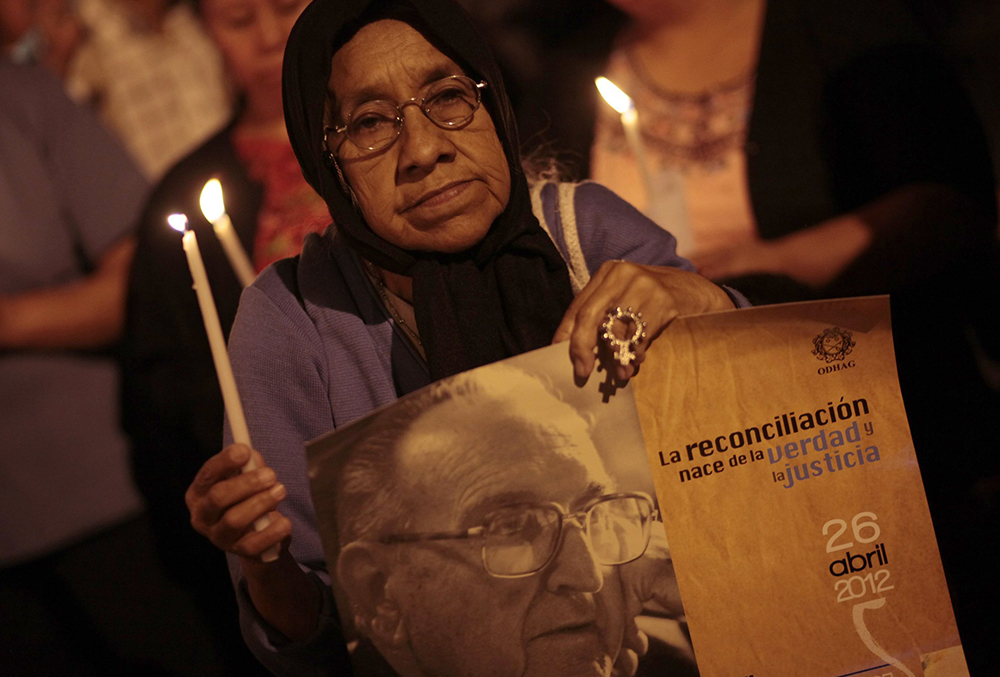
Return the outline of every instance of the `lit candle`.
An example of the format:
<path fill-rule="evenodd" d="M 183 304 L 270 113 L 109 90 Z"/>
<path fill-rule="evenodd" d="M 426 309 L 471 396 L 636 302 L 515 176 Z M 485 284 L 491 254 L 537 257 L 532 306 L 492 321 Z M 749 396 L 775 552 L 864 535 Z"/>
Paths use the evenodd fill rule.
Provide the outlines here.
<path fill-rule="evenodd" d="M 188 228 L 188 218 L 183 214 L 172 214 L 166 219 L 172 228 L 183 233 L 182 243 L 193 281 L 193 285 L 200 308 L 224 402 L 225 409 L 235 442 L 251 447 L 250 436 L 232 370 L 219 318 L 196 237 L 194 232 Z M 273 561 L 278 557 L 278 545 L 263 553 L 262 559 L 266 562 Z M 254 523 L 255 530 L 260 531 L 270 525 L 270 516 L 264 516 Z M 243 473 L 253 470 L 258 466 L 252 457 L 242 468 Z"/>
<path fill-rule="evenodd" d="M 638 115 L 632 99 L 612 82 L 604 77 L 597 77 L 595 82 L 600 93 L 607 103 L 620 114 L 626 140 L 634 156 L 646 191 L 647 203 L 651 203 L 653 197 L 652 180 L 648 167 L 638 125 Z"/>
<path fill-rule="evenodd" d="M 205 185 L 200 196 L 200 203 L 201 209 L 206 219 L 213 224 L 213 229 L 221 243 L 229 262 L 244 288 L 250 285 L 256 277 L 256 273 L 245 250 L 239 240 L 231 221 L 225 209 L 221 184 L 217 179 L 211 179 Z"/>
<path fill-rule="evenodd" d="M 693 240 L 686 209 L 683 178 L 676 169 L 661 168 L 654 178 L 649 170 L 639 129 L 637 112 L 633 100 L 607 78 L 598 77 L 595 82 L 604 100 L 620 114 L 626 140 L 635 158 L 646 195 L 644 214 L 674 235 L 677 253 L 685 257 L 693 248 Z"/>

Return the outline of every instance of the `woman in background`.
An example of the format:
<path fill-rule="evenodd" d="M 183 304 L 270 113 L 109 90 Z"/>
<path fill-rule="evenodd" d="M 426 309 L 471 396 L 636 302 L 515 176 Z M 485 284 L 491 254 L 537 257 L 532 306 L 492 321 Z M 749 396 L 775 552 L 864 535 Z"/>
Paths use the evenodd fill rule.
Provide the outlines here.
<path fill-rule="evenodd" d="M 716 0 L 643 2 L 612 0 L 628 17 L 605 73 L 635 99 L 654 191 L 649 200 L 617 114 L 602 105 L 591 155 L 592 176 L 632 201 L 673 233 L 686 223 L 692 236 L 678 247 L 709 278 L 735 285 L 757 304 L 865 294 L 892 294 L 893 329 L 900 383 L 972 672 L 992 670 L 996 660 L 996 588 L 983 545 L 996 542 L 997 428 L 1000 393 L 977 372 L 976 357 L 1000 354 L 1000 287 L 994 182 L 985 138 L 964 90 L 944 60 L 931 49 L 914 19 L 899 0 L 856 1 Z"/>
<path fill-rule="evenodd" d="M 171 169 L 153 193 L 140 224 L 135 261 L 131 273 L 123 350 L 123 423 L 133 443 L 133 460 L 137 484 L 147 501 L 162 554 L 172 574 L 194 590 L 219 632 L 227 634 L 232 645 L 245 654 L 234 619 L 236 611 L 223 557 L 191 529 L 182 495 L 199 467 L 222 446 L 223 406 L 206 336 L 179 236 L 165 224 L 168 214 L 186 213 L 198 237 L 225 334 L 233 322 L 242 289 L 199 205 L 200 192 L 208 179 L 217 178 L 222 183 L 226 209 L 258 272 L 276 259 L 298 254 L 305 234 L 322 230 L 331 222 L 325 204 L 303 180 L 287 137 L 282 114 L 281 83 L 282 54 L 290 28 L 307 2 L 291 0 L 203 0 L 200 7 L 208 32 L 218 46 L 241 97 L 240 110 L 227 127 Z"/>

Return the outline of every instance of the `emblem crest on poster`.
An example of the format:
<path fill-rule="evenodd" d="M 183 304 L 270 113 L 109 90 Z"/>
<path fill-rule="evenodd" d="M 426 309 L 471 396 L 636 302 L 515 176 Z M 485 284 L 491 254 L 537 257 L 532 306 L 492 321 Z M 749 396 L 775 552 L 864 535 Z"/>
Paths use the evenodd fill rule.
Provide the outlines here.
<path fill-rule="evenodd" d="M 826 329 L 812 340 L 814 347 L 811 353 L 820 360 L 830 363 L 844 360 L 853 350 L 856 344 L 852 337 L 852 332 L 836 327 L 831 327 Z"/>

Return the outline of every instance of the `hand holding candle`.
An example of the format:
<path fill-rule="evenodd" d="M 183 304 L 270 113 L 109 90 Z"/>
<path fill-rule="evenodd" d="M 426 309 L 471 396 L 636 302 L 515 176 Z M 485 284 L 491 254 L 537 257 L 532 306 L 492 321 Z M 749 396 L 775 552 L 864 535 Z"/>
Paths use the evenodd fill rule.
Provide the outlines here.
<path fill-rule="evenodd" d="M 200 207 L 206 219 L 213 224 L 213 228 L 233 269 L 244 288 L 250 285 L 256 277 L 256 273 L 245 250 L 239 240 L 231 221 L 225 209 L 221 184 L 217 179 L 211 179 L 205 185 L 200 196 Z"/>
<path fill-rule="evenodd" d="M 188 228 L 188 218 L 182 214 L 173 214 L 168 217 L 168 224 L 176 230 L 184 233 L 182 241 L 206 331 L 227 415 L 235 442 L 252 447 L 250 437 L 228 354 L 217 310 L 211 291 L 206 271 L 194 232 Z M 270 518 L 264 515 L 254 523 L 255 530 L 260 531 L 270 525 Z M 278 547 L 276 546 L 264 553 L 262 559 L 266 562 L 274 561 L 278 556 Z M 243 468 L 243 473 L 253 470 L 257 467 L 252 457 Z"/>

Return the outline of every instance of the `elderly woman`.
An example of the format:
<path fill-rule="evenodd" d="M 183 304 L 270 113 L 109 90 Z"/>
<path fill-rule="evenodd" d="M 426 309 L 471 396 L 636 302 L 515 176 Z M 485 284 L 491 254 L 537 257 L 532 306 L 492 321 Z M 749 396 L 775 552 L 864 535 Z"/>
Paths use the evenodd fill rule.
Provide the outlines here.
<path fill-rule="evenodd" d="M 307 240 L 301 256 L 270 266 L 244 294 L 229 346 L 257 453 L 236 445 L 207 461 L 187 493 L 193 525 L 228 554 L 241 602 L 244 636 L 260 659 L 277 674 L 327 674 L 344 656 L 308 486 L 302 443 L 443 377 L 568 338 L 572 369 L 583 380 L 594 370 L 599 327 L 611 306 L 641 309 L 653 339 L 675 316 L 729 308 L 743 300 L 697 275 L 675 253 L 673 238 L 605 189 L 588 183 L 573 190 L 552 184 L 531 191 L 519 161 L 516 129 L 496 64 L 462 10 L 448 0 L 393 2 L 315 0 L 302 14 L 290 36 L 284 63 L 285 124 L 307 181 L 325 198 L 337 229 Z M 638 345 L 636 363 L 615 366 L 619 379 L 631 377 L 647 345 Z M 261 554 L 280 543 L 282 553 L 276 562 L 262 563 Z M 256 471 L 238 474 L 252 454 L 261 465 Z M 271 526 L 254 532 L 253 521 L 270 513 Z"/>

